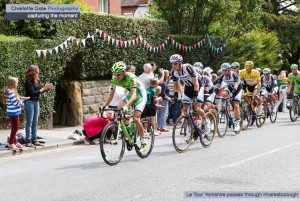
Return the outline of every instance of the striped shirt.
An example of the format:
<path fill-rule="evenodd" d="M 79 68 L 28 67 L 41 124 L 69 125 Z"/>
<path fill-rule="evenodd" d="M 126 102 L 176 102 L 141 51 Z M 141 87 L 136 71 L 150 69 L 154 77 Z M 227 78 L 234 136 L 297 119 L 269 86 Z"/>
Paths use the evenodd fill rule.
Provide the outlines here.
<path fill-rule="evenodd" d="M 16 116 L 20 114 L 21 112 L 21 104 L 19 104 L 16 98 L 16 96 L 13 90 L 8 90 L 8 93 L 6 99 L 7 112 L 7 116 Z M 22 99 L 21 98 L 22 105 L 24 100 Z"/>

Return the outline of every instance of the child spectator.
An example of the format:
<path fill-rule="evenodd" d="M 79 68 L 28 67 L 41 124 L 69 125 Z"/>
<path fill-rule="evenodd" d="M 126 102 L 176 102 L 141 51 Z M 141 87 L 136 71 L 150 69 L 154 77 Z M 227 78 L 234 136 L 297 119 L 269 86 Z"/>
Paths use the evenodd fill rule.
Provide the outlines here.
<path fill-rule="evenodd" d="M 153 126 L 154 132 L 154 133 L 156 136 L 160 134 L 161 133 L 157 132 L 156 119 L 156 108 L 155 104 L 162 98 L 157 98 L 156 94 L 156 90 L 158 86 L 158 79 L 154 78 L 150 80 L 150 86 L 147 90 L 147 102 L 145 106 L 145 108 L 143 112 L 143 116 L 148 117 L 150 117 L 150 121 Z"/>
<path fill-rule="evenodd" d="M 6 104 L 7 108 L 6 113 L 7 111 L 7 116 L 9 117 L 11 125 L 11 131 L 8 143 L 8 149 L 11 150 L 15 150 L 18 148 L 22 149 L 24 147 L 19 143 L 18 142 L 16 136 L 16 134 L 19 129 L 19 115 L 21 112 L 21 107 L 24 103 L 24 100 L 28 100 L 30 98 L 28 97 L 21 97 L 18 93 L 17 89 L 18 83 L 18 78 L 9 76 L 4 90 L 2 100 L 3 104 Z"/>

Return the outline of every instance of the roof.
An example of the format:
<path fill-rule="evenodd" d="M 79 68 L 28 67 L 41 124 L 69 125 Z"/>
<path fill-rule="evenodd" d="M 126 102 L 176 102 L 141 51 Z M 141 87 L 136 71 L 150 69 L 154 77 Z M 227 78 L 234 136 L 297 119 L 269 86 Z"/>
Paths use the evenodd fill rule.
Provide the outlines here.
<path fill-rule="evenodd" d="M 122 0 L 121 6 L 124 7 L 135 6 L 139 6 L 140 2 L 139 4 L 139 0 Z"/>

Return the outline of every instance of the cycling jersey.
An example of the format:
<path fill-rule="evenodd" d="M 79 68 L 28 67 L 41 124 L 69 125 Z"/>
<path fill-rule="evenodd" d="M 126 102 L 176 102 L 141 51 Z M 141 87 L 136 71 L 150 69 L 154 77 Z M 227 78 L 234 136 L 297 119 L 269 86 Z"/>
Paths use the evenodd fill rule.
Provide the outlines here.
<path fill-rule="evenodd" d="M 134 73 L 127 72 L 124 74 L 124 78 L 120 81 L 119 81 L 113 76 L 111 82 L 111 89 L 115 90 L 116 86 L 120 86 L 128 90 L 127 94 L 123 97 L 124 102 L 128 102 L 132 94 L 131 91 L 132 88 L 137 88 L 136 93 L 136 97 L 134 103 L 134 109 L 142 112 L 144 109 L 147 99 L 147 94 L 145 88 L 143 84 Z"/>
<path fill-rule="evenodd" d="M 267 79 L 265 75 L 262 75 L 261 78 L 261 84 L 262 86 L 265 85 L 266 89 L 270 94 L 274 88 L 275 87 L 277 86 L 277 82 L 274 76 L 270 74 L 269 77 L 269 79 Z"/>
<path fill-rule="evenodd" d="M 183 64 L 182 67 L 183 68 L 179 71 L 172 70 L 172 80 L 175 81 L 182 80 L 184 82 L 185 86 L 190 87 L 194 87 L 193 82 L 192 84 L 192 79 L 193 77 L 197 77 L 197 74 L 195 68 L 190 64 Z"/>
<path fill-rule="evenodd" d="M 297 75 L 295 75 L 292 73 L 288 74 L 288 82 L 293 83 L 294 87 L 294 92 L 299 93 L 300 93 L 300 74 L 298 71 Z"/>
<path fill-rule="evenodd" d="M 260 75 L 259 71 L 258 71 L 254 69 L 252 69 L 250 73 L 247 73 L 246 69 L 244 69 L 240 71 L 240 79 L 245 81 L 246 84 L 252 86 L 254 86 L 258 84 L 258 81 L 256 80 L 260 79 Z"/>
<path fill-rule="evenodd" d="M 202 76 L 198 74 L 198 80 L 200 84 L 201 87 L 208 87 L 210 91 L 214 86 L 214 85 L 212 81 L 208 76 L 204 75 Z"/>
<path fill-rule="evenodd" d="M 213 103 L 215 96 L 215 94 L 213 94 L 214 89 L 214 85 L 212 81 L 208 76 L 204 75 L 200 76 L 202 75 L 198 74 L 198 80 L 200 85 L 200 89 L 199 92 L 198 97 L 200 97 L 200 102 L 206 102 Z M 211 94 L 208 96 L 204 97 L 204 94 Z M 209 91 L 205 91 L 205 89 L 207 90 Z"/>
<path fill-rule="evenodd" d="M 241 100 L 242 90 L 242 85 L 237 73 L 232 71 L 231 70 L 228 76 L 227 76 L 223 74 L 218 78 L 217 83 L 218 84 L 222 85 L 223 82 L 227 83 L 227 87 L 223 90 L 230 94 L 234 88 L 234 83 L 238 83 L 238 86 L 236 90 L 232 95 L 234 101 L 238 101 L 239 103 Z"/>

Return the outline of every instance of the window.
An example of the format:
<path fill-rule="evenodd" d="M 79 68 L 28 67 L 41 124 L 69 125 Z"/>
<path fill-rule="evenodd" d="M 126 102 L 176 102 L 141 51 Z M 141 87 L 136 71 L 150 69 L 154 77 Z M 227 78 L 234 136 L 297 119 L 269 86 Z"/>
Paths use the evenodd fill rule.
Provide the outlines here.
<path fill-rule="evenodd" d="M 108 0 L 99 0 L 99 13 L 108 13 Z"/>
<path fill-rule="evenodd" d="M 122 15 L 129 17 L 134 17 L 134 14 L 132 13 L 126 12 Z"/>

